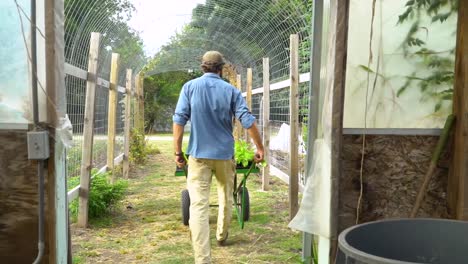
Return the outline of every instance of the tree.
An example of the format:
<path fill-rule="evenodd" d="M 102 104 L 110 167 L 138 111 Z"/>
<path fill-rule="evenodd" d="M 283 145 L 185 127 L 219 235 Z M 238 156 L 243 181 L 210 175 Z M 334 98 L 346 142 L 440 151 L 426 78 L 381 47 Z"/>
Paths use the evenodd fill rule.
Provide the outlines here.
<path fill-rule="evenodd" d="M 156 127 L 164 130 L 159 132 L 166 132 L 166 129 L 170 131 L 172 123 L 172 116 L 182 87 L 184 83 L 201 75 L 198 73 L 192 73 L 181 71 L 175 71 L 171 72 L 167 72 L 153 75 L 145 78 L 144 82 L 145 92 L 145 131 L 151 131 Z"/>

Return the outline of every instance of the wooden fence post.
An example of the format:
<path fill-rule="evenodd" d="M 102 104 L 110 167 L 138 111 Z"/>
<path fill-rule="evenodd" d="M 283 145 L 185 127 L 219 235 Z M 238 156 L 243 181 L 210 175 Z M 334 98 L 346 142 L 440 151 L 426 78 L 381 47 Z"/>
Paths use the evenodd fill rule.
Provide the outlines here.
<path fill-rule="evenodd" d="M 139 73 L 140 91 L 140 99 L 139 103 L 140 111 L 140 124 L 143 135 L 145 134 L 145 128 L 144 109 L 144 76 L 140 73 Z"/>
<path fill-rule="evenodd" d="M 299 95 L 298 91 L 299 81 L 299 71 L 298 50 L 299 40 L 297 34 L 290 35 L 290 78 L 291 82 L 290 93 L 290 144 L 289 167 L 289 188 L 290 210 L 290 218 L 292 219 L 296 214 L 298 210 L 298 193 L 299 189 L 298 180 L 299 164 L 298 145 L 298 128 L 299 124 L 298 120 L 299 104 Z"/>
<path fill-rule="evenodd" d="M 126 77 L 126 88 L 125 105 L 125 109 L 124 132 L 124 146 L 123 169 L 123 177 L 128 180 L 129 172 L 129 162 L 130 140 L 130 129 L 131 109 L 132 87 L 132 70 L 127 68 Z"/>
<path fill-rule="evenodd" d="M 269 125 L 270 121 L 270 79 L 269 62 L 269 58 L 263 58 L 263 134 L 264 154 L 265 160 L 268 160 L 270 155 L 269 147 L 270 143 L 270 129 Z M 262 173 L 262 190 L 265 191 L 269 190 L 270 172 L 270 162 L 267 162 L 267 165 L 263 168 Z"/>
<path fill-rule="evenodd" d="M 144 135 L 145 131 L 144 130 L 144 99 L 143 82 L 143 78 L 140 73 L 138 73 L 135 78 L 136 94 L 135 94 L 137 106 L 136 104 L 135 109 L 136 110 L 135 117 L 135 121 L 136 121 L 135 125 L 136 129 L 142 133 Z"/>
<path fill-rule="evenodd" d="M 117 108 L 118 86 L 119 56 L 120 55 L 116 53 L 112 53 L 111 69 L 110 76 L 109 96 L 108 119 L 108 135 L 107 158 L 107 169 L 113 171 L 114 167 L 115 138 L 116 130 L 116 116 Z M 112 183 L 114 180 L 114 173 L 112 173 Z"/>
<path fill-rule="evenodd" d="M 236 120 L 235 135 L 235 139 L 236 141 L 242 138 L 242 127 L 240 122 Z M 238 74 L 237 77 L 236 82 L 236 86 L 238 90 L 242 92 L 242 79 L 240 74 Z"/>
<path fill-rule="evenodd" d="M 97 73 L 99 53 L 100 33 L 91 33 L 90 47 L 88 61 L 88 74 L 86 90 L 85 112 L 84 117 L 83 140 L 82 156 L 80 180 L 79 199 L 79 207 L 77 223 L 79 227 L 88 227 L 88 202 L 89 194 L 92 163 L 93 136 L 94 130 L 95 95 L 97 79 Z"/>
<path fill-rule="evenodd" d="M 454 146 L 451 171 L 448 184 L 448 198 L 449 208 L 453 212 L 456 219 L 463 220 L 468 220 L 468 196 L 467 192 L 468 188 L 468 76 L 468 41 L 467 37 L 468 29 L 468 3 L 465 1 L 459 1 L 458 14 L 457 41 L 455 55 L 455 75 L 453 101 L 453 111 L 456 117 L 455 131 L 454 136 Z"/>
<path fill-rule="evenodd" d="M 135 79 L 134 77 L 135 87 L 135 92 L 134 99 L 135 97 L 134 112 L 134 128 L 137 130 L 141 129 L 140 128 L 140 109 L 139 105 L 140 95 L 139 96 L 140 91 L 139 74 L 136 74 Z"/>
<path fill-rule="evenodd" d="M 253 79 L 252 68 L 248 68 L 247 70 L 247 74 L 246 97 L 246 102 L 249 110 L 252 111 L 252 85 Z M 245 138 L 246 142 L 250 142 L 249 136 L 246 130 L 245 133 Z"/>

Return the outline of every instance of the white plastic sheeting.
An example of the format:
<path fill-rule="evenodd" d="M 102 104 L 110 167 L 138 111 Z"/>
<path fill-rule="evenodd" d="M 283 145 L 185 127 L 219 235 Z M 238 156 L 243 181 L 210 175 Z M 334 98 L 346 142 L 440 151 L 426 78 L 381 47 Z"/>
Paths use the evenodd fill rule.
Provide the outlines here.
<path fill-rule="evenodd" d="M 32 76 L 29 58 L 31 53 L 30 48 L 31 48 L 30 25 L 29 19 L 30 13 L 30 0 L 20 0 L 12 1 L 0 1 L 0 43 L 2 47 L 0 53 L 0 129 L 28 129 L 27 124 L 32 123 L 32 111 L 31 82 Z M 36 5 L 37 45 L 37 61 L 38 65 L 37 69 L 38 87 L 39 121 L 46 121 L 47 117 L 46 110 L 46 93 L 45 66 L 45 30 L 45 5 L 44 0 L 38 0 Z"/>
<path fill-rule="evenodd" d="M 457 20 L 456 15 L 451 15 L 445 22 L 432 21 L 433 15 L 429 15 L 425 12 L 420 12 L 411 19 L 402 23 L 398 23 L 400 17 L 408 8 L 408 0 L 376 1 L 374 24 L 373 28 L 372 51 L 373 57 L 369 66 L 370 36 L 373 0 L 350 1 L 346 84 L 344 122 L 344 128 L 364 128 L 365 113 L 367 112 L 366 128 L 442 128 L 447 115 L 452 112 L 451 100 L 444 100 L 438 111 L 434 110 L 438 102 L 436 93 L 453 88 L 447 83 L 443 82 L 439 85 L 432 83 L 424 92 L 418 81 L 413 81 L 404 91 L 400 90 L 409 79 L 430 78 L 439 66 L 429 67 L 422 65 L 422 56 L 417 54 L 426 51 L 438 54 L 438 56 L 454 63 L 454 55 L 451 51 L 455 46 L 456 36 L 455 32 Z M 406 52 L 403 47 L 410 30 L 418 16 L 421 20 L 415 36 L 426 43 L 421 46 L 410 46 Z M 365 105 L 366 89 L 369 89 L 367 111 Z M 444 14 L 450 11 L 448 6 L 439 13 Z M 425 60 L 435 59 L 428 55 Z M 370 79 L 368 88 L 368 74 Z"/>
<path fill-rule="evenodd" d="M 290 127 L 288 124 L 284 123 L 281 126 L 279 131 L 277 135 L 271 139 L 270 144 L 270 149 L 273 150 L 277 150 L 285 152 L 289 152 L 290 150 Z M 306 154 L 306 151 L 304 147 L 304 143 L 302 137 L 300 136 L 298 137 L 299 143 L 298 152 L 302 154 Z"/>
<path fill-rule="evenodd" d="M 313 170 L 305 186 L 301 206 L 295 218 L 289 223 L 289 227 L 295 229 L 305 232 L 322 236 L 328 238 L 330 235 L 330 193 L 329 189 L 330 183 L 330 159 L 325 158 L 330 156 L 330 149 L 323 139 L 317 139 L 314 148 L 315 158 L 313 164 Z"/>
<path fill-rule="evenodd" d="M 26 45 L 29 47 L 30 24 L 28 21 L 17 7 L 15 1 L 0 1 L 0 42 L 2 47 L 0 54 L 0 123 L 21 124 L 27 124 L 28 122 L 25 109 L 28 105 L 30 89 L 30 79 L 28 59 L 28 51 Z M 29 0 L 18 0 L 17 3 L 29 15 L 30 9 Z M 23 22 L 23 32 L 22 29 L 20 15 Z"/>
<path fill-rule="evenodd" d="M 307 165 L 309 174 L 307 180 L 303 193 L 303 197 L 298 212 L 289 225 L 290 228 L 317 235 L 318 241 L 318 259 L 320 264 L 329 263 L 331 230 L 333 231 L 331 215 L 331 197 L 332 179 L 331 166 L 332 158 L 331 148 L 333 99 L 335 83 L 335 61 L 337 17 L 337 8 L 339 0 L 325 0 L 323 3 L 323 18 L 321 63 L 322 65 L 320 73 L 320 103 L 321 113 L 317 126 L 318 134 L 313 146 L 313 163 Z"/>

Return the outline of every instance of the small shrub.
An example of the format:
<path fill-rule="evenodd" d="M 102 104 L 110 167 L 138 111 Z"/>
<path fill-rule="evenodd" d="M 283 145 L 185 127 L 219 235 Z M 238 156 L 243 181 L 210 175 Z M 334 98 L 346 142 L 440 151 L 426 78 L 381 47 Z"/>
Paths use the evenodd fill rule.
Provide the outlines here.
<path fill-rule="evenodd" d="M 141 164 L 145 162 L 147 158 L 145 137 L 143 133 L 136 129 L 132 129 L 130 137 L 131 137 L 130 146 L 130 152 L 129 159 L 131 163 L 135 164 Z"/>
<path fill-rule="evenodd" d="M 156 146 L 155 144 L 149 144 L 147 141 L 146 143 L 146 153 L 147 155 L 151 155 L 160 154 L 161 152 Z"/>
<path fill-rule="evenodd" d="M 149 144 L 145 139 L 145 135 L 136 129 L 131 130 L 131 136 L 130 155 L 129 159 L 132 164 L 143 164 L 146 162 L 149 155 L 153 155 L 161 153 L 159 149 L 153 144 Z"/>
<path fill-rule="evenodd" d="M 89 197 L 89 218 L 97 218 L 102 217 L 108 214 L 113 205 L 115 205 L 118 201 L 122 199 L 128 186 L 128 181 L 119 179 L 113 184 L 109 183 L 109 173 L 98 173 L 100 174 L 95 174 L 91 181 Z M 73 216 L 77 216 L 78 210 L 78 201 L 77 199 L 72 202 L 70 206 L 70 210 Z"/>
<path fill-rule="evenodd" d="M 69 191 L 80 184 L 80 176 L 72 176 L 74 177 L 69 177 L 67 180 L 67 186 L 68 191 Z"/>

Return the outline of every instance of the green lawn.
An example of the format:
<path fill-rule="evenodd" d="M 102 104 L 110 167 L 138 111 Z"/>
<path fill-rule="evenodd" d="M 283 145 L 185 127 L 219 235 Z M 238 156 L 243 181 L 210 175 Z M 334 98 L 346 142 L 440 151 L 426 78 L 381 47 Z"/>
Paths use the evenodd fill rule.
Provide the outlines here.
<path fill-rule="evenodd" d="M 153 141 L 162 153 L 151 157 L 146 165 L 137 166 L 132 169 L 127 196 L 113 211 L 112 215 L 104 218 L 92 220 L 90 229 L 79 229 L 72 225 L 73 263 L 194 263 L 188 228 L 181 223 L 180 193 L 185 187 L 185 177 L 173 177 L 174 169 L 172 141 Z M 265 192 L 260 190 L 261 183 L 258 176 L 252 175 L 247 184 L 250 193 L 251 207 L 251 218 L 242 231 L 238 225 L 234 211 L 227 247 L 216 247 L 215 236 L 217 208 L 211 208 L 210 219 L 213 263 L 300 263 L 301 247 L 301 233 L 290 230 L 287 226 L 289 220 L 288 211 L 288 187 L 276 178 L 272 179 L 271 191 Z M 216 203 L 215 183 L 212 185 L 212 203 Z"/>

